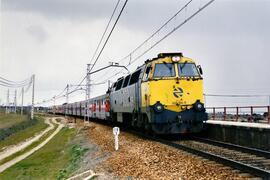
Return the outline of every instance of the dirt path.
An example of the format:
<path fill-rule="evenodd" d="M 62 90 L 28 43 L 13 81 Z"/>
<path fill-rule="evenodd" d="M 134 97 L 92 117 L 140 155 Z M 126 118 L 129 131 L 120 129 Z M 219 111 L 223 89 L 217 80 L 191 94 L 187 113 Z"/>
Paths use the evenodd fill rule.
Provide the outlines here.
<path fill-rule="evenodd" d="M 16 157 L 10 161 L 9 161 L 5 163 L 0 166 L 0 173 L 2 172 L 13 165 L 29 156 L 41 148 L 49 142 L 63 127 L 64 125 L 57 122 L 56 119 L 57 118 L 52 118 L 52 121 L 57 124 L 59 124 L 59 125 L 55 131 L 45 140 L 37 146 L 32 149 L 29 151 L 17 157 Z M 48 121 L 48 124 L 52 125 L 52 128 L 55 126 Z M 19 149 L 17 152 L 21 150 L 21 149 L 17 148 Z"/>
<path fill-rule="evenodd" d="M 50 126 L 43 131 L 37 135 L 27 139 L 26 140 L 15 145 L 10 146 L 5 149 L 4 151 L 0 152 L 0 161 L 6 158 L 7 157 L 11 156 L 11 155 L 16 153 L 27 147 L 33 143 L 33 142 L 37 141 L 45 134 L 49 131 L 53 129 L 54 127 L 54 126 L 49 120 L 49 118 L 46 118 L 44 122 Z"/>

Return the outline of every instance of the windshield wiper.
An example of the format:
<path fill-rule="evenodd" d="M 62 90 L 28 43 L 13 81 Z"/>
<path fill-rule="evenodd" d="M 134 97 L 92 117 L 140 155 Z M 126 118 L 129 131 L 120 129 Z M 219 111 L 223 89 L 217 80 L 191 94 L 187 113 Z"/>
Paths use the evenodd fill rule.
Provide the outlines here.
<path fill-rule="evenodd" d="M 187 61 L 185 61 L 185 62 L 180 64 L 180 69 L 182 70 L 185 66 L 187 63 Z M 184 65 L 181 65 L 182 64 Z"/>
<path fill-rule="evenodd" d="M 165 64 L 167 68 L 171 71 L 172 71 L 172 66 L 170 66 L 164 61 L 163 60 L 163 64 Z"/>

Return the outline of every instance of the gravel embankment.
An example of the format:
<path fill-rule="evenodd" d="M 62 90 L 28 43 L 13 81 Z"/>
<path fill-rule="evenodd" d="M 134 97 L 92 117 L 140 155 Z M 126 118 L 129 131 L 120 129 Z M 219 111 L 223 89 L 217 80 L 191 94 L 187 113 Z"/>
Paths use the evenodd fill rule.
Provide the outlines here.
<path fill-rule="evenodd" d="M 151 179 L 248 179 L 247 175 L 241 174 L 237 171 L 216 163 L 185 152 L 161 144 L 156 142 L 145 140 L 128 133 L 121 132 L 119 137 L 120 143 L 120 149 L 117 151 L 114 150 L 114 141 L 112 133 L 112 128 L 110 127 L 91 122 L 88 128 L 84 128 L 88 138 L 93 143 L 97 144 L 101 150 L 101 152 L 97 153 L 98 158 L 102 153 L 111 155 L 93 170 L 98 173 L 112 173 L 117 178 Z"/>

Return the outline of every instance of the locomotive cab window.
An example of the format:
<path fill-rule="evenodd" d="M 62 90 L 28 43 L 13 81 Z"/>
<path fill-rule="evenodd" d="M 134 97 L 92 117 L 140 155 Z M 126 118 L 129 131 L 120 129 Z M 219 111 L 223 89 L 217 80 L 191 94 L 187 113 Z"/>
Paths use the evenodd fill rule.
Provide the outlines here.
<path fill-rule="evenodd" d="M 182 63 L 178 64 L 178 70 L 180 77 L 198 76 L 199 76 L 199 72 L 198 72 L 197 68 L 194 63 Z"/>
<path fill-rule="evenodd" d="M 145 72 L 143 76 L 143 81 L 147 81 L 149 77 L 152 67 L 150 63 L 146 68 Z"/>
<path fill-rule="evenodd" d="M 127 76 L 126 76 L 124 81 L 123 88 L 127 86 L 130 78 L 130 75 L 129 75 Z"/>
<path fill-rule="evenodd" d="M 164 77 L 174 77 L 175 75 L 175 69 L 174 64 L 170 63 L 160 63 L 155 65 L 154 74 L 153 76 L 157 78 Z"/>
<path fill-rule="evenodd" d="M 134 84 L 138 82 L 141 71 L 141 69 L 137 71 L 132 74 L 131 77 L 129 84 L 130 85 Z"/>
<path fill-rule="evenodd" d="M 119 90 L 120 89 L 121 89 L 123 83 L 123 79 L 124 78 L 120 79 L 117 83 L 115 91 Z"/>

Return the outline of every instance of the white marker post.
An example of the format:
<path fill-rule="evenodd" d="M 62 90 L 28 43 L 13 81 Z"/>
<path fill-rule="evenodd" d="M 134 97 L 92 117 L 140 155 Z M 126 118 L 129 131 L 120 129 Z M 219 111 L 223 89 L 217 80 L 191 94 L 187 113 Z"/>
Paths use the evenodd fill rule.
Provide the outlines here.
<path fill-rule="evenodd" d="M 113 129 L 113 133 L 115 137 L 115 150 L 117 151 L 119 148 L 119 143 L 118 136 L 120 133 L 120 128 L 118 127 L 114 127 Z"/>

